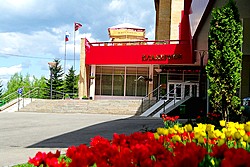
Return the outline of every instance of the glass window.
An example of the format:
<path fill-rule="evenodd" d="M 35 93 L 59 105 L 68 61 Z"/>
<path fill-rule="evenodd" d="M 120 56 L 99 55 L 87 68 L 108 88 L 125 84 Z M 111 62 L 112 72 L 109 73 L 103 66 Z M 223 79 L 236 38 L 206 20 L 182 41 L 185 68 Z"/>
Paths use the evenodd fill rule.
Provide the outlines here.
<path fill-rule="evenodd" d="M 100 80 L 101 82 L 100 77 L 102 77 L 98 74 L 96 74 L 95 79 L 95 93 L 96 95 L 100 95 L 101 94 L 100 90 L 101 90 Z"/>
<path fill-rule="evenodd" d="M 186 96 L 190 96 L 190 85 L 185 85 L 185 89 L 184 92 L 185 90 L 184 94 L 185 98 Z"/>
<path fill-rule="evenodd" d="M 95 83 L 96 83 L 95 87 L 96 95 L 101 95 L 120 96 L 124 96 L 124 90 L 125 84 L 124 86 L 125 78 L 125 67 L 115 66 L 97 66 L 96 69 L 96 79 Z M 126 88 L 125 92 L 126 92 L 125 96 L 145 96 L 147 93 L 147 87 L 148 81 L 142 80 L 137 81 L 137 78 L 141 76 L 146 77 L 148 77 L 149 68 L 147 67 L 126 67 Z"/>
<path fill-rule="evenodd" d="M 176 86 L 176 96 L 177 98 L 181 97 L 181 96 L 182 92 L 181 94 L 182 90 L 181 87 L 177 85 Z"/>
<path fill-rule="evenodd" d="M 96 66 L 96 74 L 101 74 L 102 70 L 101 72 L 102 68 L 101 66 Z"/>
<path fill-rule="evenodd" d="M 113 67 L 111 66 L 104 66 L 106 67 L 102 67 L 102 74 L 113 74 Z"/>
<path fill-rule="evenodd" d="M 136 84 L 136 78 L 137 80 L 136 75 L 127 75 L 126 78 L 126 96 L 135 96 Z"/>
<path fill-rule="evenodd" d="M 114 67 L 114 74 L 117 75 L 124 74 L 125 72 L 125 67 Z"/>
<path fill-rule="evenodd" d="M 101 95 L 112 95 L 112 75 L 102 75 L 101 82 Z"/>
<path fill-rule="evenodd" d="M 137 75 L 140 76 L 141 75 L 147 77 L 149 72 L 149 69 L 146 67 L 137 67 Z"/>
<path fill-rule="evenodd" d="M 197 75 L 193 74 L 195 75 L 190 75 L 186 74 L 185 76 L 184 74 L 184 81 L 199 81 L 199 75 L 195 74 Z"/>
<path fill-rule="evenodd" d="M 192 85 L 192 97 L 197 97 L 197 85 Z"/>
<path fill-rule="evenodd" d="M 147 82 L 144 81 L 144 80 L 141 80 L 137 81 L 137 91 L 136 95 L 139 96 L 146 96 L 147 92 Z"/>
<path fill-rule="evenodd" d="M 169 74 L 169 80 L 182 80 L 183 75 L 179 74 Z"/>
<path fill-rule="evenodd" d="M 127 72 L 125 73 L 130 74 L 136 74 L 136 67 L 127 67 L 126 70 L 127 68 Z"/>
<path fill-rule="evenodd" d="M 124 75 L 114 75 L 113 88 L 113 95 L 116 96 L 123 96 L 124 94 Z"/>

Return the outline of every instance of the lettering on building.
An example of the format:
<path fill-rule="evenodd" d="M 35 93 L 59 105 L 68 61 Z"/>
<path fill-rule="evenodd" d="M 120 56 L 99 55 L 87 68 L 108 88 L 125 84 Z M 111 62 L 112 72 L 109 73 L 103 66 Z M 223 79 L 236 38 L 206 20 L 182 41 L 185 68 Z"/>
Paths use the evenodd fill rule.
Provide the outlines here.
<path fill-rule="evenodd" d="M 182 54 L 178 54 L 168 55 L 163 54 L 161 55 L 142 55 L 142 61 L 162 61 L 171 60 L 182 59 Z"/>

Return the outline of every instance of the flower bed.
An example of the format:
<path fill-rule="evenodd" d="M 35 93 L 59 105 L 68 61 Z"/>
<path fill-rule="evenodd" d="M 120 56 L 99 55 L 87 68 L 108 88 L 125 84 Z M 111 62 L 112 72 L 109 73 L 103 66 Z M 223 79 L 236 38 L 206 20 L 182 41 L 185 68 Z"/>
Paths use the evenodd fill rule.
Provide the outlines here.
<path fill-rule="evenodd" d="M 196 127 L 193 127 L 189 124 L 183 127 L 178 123 L 176 119 L 171 119 L 163 117 L 163 121 L 168 128 L 158 128 L 156 133 L 148 132 L 137 132 L 130 135 L 118 134 L 114 134 L 112 140 L 109 140 L 100 136 L 93 137 L 89 146 L 83 144 L 78 146 L 72 146 L 67 149 L 66 155 L 61 155 L 58 150 L 55 154 L 38 152 L 35 157 L 30 159 L 27 165 L 33 166 L 68 167 L 108 167 L 112 166 L 117 167 L 152 167 L 150 166 L 159 167 L 164 166 L 175 167 L 188 166 L 192 167 L 199 166 L 250 166 L 250 145 L 250 122 L 242 124 L 232 122 L 226 123 L 222 121 L 220 123 L 222 126 L 221 130 L 214 128 L 214 125 L 210 124 L 200 124 Z M 169 121 L 176 122 L 172 124 L 164 122 Z"/>

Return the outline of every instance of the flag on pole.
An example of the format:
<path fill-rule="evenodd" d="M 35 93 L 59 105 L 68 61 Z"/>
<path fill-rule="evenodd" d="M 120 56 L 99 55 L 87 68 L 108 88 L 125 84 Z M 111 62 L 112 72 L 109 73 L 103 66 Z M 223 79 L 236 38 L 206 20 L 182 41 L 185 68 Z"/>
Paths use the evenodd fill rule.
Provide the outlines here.
<path fill-rule="evenodd" d="M 69 34 L 66 30 L 65 37 L 65 42 L 69 41 Z"/>
<path fill-rule="evenodd" d="M 82 24 L 76 22 L 74 23 L 75 31 L 76 31 L 83 26 L 82 25 Z"/>

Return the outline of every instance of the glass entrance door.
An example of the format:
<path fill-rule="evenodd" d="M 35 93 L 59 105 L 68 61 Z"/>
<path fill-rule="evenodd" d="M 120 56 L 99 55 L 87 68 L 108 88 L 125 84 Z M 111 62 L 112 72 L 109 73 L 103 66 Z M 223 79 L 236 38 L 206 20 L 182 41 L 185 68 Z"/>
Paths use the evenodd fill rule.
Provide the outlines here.
<path fill-rule="evenodd" d="M 178 100 L 182 99 L 182 91 L 183 91 L 181 86 L 183 85 L 180 83 L 168 83 L 168 99 L 174 99 L 174 98 Z"/>
<path fill-rule="evenodd" d="M 198 83 L 184 83 L 184 94 L 183 98 L 188 96 L 193 97 L 198 97 Z"/>
<path fill-rule="evenodd" d="M 167 87 L 168 93 L 167 99 L 172 99 L 176 98 L 176 100 L 180 100 L 185 98 L 186 97 L 190 96 L 191 97 L 198 97 L 198 83 L 184 83 L 186 82 L 179 83 L 175 83 L 169 82 L 168 85 L 168 89 Z"/>

